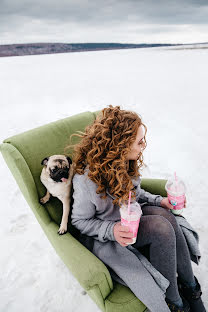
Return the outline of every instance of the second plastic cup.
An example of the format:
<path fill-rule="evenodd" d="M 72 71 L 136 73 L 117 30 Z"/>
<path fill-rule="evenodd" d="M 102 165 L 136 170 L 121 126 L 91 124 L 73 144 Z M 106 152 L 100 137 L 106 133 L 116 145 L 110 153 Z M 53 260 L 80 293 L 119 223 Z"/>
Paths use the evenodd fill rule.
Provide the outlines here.
<path fill-rule="evenodd" d="M 140 219 L 142 214 L 142 211 L 140 206 L 138 202 L 131 202 L 130 205 L 129 215 L 128 212 L 128 204 L 122 204 L 120 209 L 121 219 L 121 225 L 130 227 L 129 228 L 130 232 L 132 232 L 134 236 L 133 235 L 132 242 L 128 244 L 133 244 L 136 242 Z"/>
<path fill-rule="evenodd" d="M 177 215 L 182 213 L 183 211 L 185 200 L 185 196 L 186 188 L 184 182 L 179 178 L 175 176 L 175 177 L 170 178 L 167 182 L 165 186 L 167 193 L 169 201 L 173 206 L 172 212 Z"/>

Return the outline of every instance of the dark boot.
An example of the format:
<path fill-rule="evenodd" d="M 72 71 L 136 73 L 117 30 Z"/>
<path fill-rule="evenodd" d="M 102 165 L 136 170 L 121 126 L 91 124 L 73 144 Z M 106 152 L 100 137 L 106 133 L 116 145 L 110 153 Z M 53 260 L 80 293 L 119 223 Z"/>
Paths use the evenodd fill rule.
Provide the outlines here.
<path fill-rule="evenodd" d="M 188 312 L 192 311 L 190 309 L 189 303 L 186 300 L 186 299 L 181 296 L 183 303 L 183 307 L 180 307 L 176 305 L 167 298 L 165 298 L 165 300 L 171 312 L 173 311 L 176 312 Z"/>
<path fill-rule="evenodd" d="M 194 288 L 192 287 L 187 287 L 187 286 L 183 284 L 182 280 L 178 277 L 178 288 L 181 295 L 182 296 L 189 302 L 190 308 L 190 312 L 206 312 L 206 310 L 202 301 L 201 298 L 202 293 L 200 285 L 196 277 L 195 278 L 196 284 L 197 284 Z"/>

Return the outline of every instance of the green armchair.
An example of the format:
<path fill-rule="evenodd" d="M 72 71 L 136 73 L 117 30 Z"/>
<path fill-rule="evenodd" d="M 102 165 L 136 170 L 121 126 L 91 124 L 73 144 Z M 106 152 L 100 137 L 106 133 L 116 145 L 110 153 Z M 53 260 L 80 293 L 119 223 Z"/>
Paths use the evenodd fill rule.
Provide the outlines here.
<path fill-rule="evenodd" d="M 111 312 L 134 312 L 132 311 L 142 312 L 146 310 L 145 305 L 133 294 L 129 288 L 112 281 L 111 276 L 106 266 L 93 254 L 77 240 L 77 230 L 68 221 L 68 232 L 61 236 L 57 234 L 62 215 L 62 204 L 57 198 L 51 197 L 50 201 L 43 206 L 39 203 L 39 199 L 45 194 L 45 189 L 40 180 L 40 174 L 42 169 L 41 160 L 47 156 L 55 154 L 64 154 L 64 147 L 69 144 L 69 139 L 70 135 L 78 130 L 82 131 L 96 119 L 97 112 L 87 112 L 59 120 L 14 136 L 4 140 L 0 147 L 3 156 L 19 187 L 45 233 L 57 253 L 88 294 L 102 311 Z M 156 179 L 142 179 L 142 187 L 148 191 L 166 196 L 166 192 L 164 188 L 166 180 Z"/>

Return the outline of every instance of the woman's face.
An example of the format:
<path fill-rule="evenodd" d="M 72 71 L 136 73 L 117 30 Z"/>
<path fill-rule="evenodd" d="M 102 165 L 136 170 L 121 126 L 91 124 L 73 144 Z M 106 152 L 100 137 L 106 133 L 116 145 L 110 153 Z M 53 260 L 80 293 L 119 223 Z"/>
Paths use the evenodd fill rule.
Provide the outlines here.
<path fill-rule="evenodd" d="M 144 137 L 145 133 L 144 128 L 142 125 L 138 128 L 136 139 L 132 144 L 130 148 L 132 148 L 131 149 L 127 156 L 127 160 L 137 160 L 140 153 L 142 151 L 145 146 Z"/>

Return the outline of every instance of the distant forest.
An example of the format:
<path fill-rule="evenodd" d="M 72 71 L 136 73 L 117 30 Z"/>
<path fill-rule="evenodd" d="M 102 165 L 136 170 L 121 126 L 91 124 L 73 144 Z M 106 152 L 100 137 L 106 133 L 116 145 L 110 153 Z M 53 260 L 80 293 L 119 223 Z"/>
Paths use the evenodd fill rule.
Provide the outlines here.
<path fill-rule="evenodd" d="M 31 43 L 27 44 L 18 44 L 0 45 L 0 57 L 17 56 L 29 55 L 46 54 L 76 52 L 93 51 L 102 50 L 123 49 L 146 48 L 154 47 L 169 46 L 176 46 L 176 44 L 132 44 L 110 43 L 75 43 L 71 44 L 61 43 Z"/>

